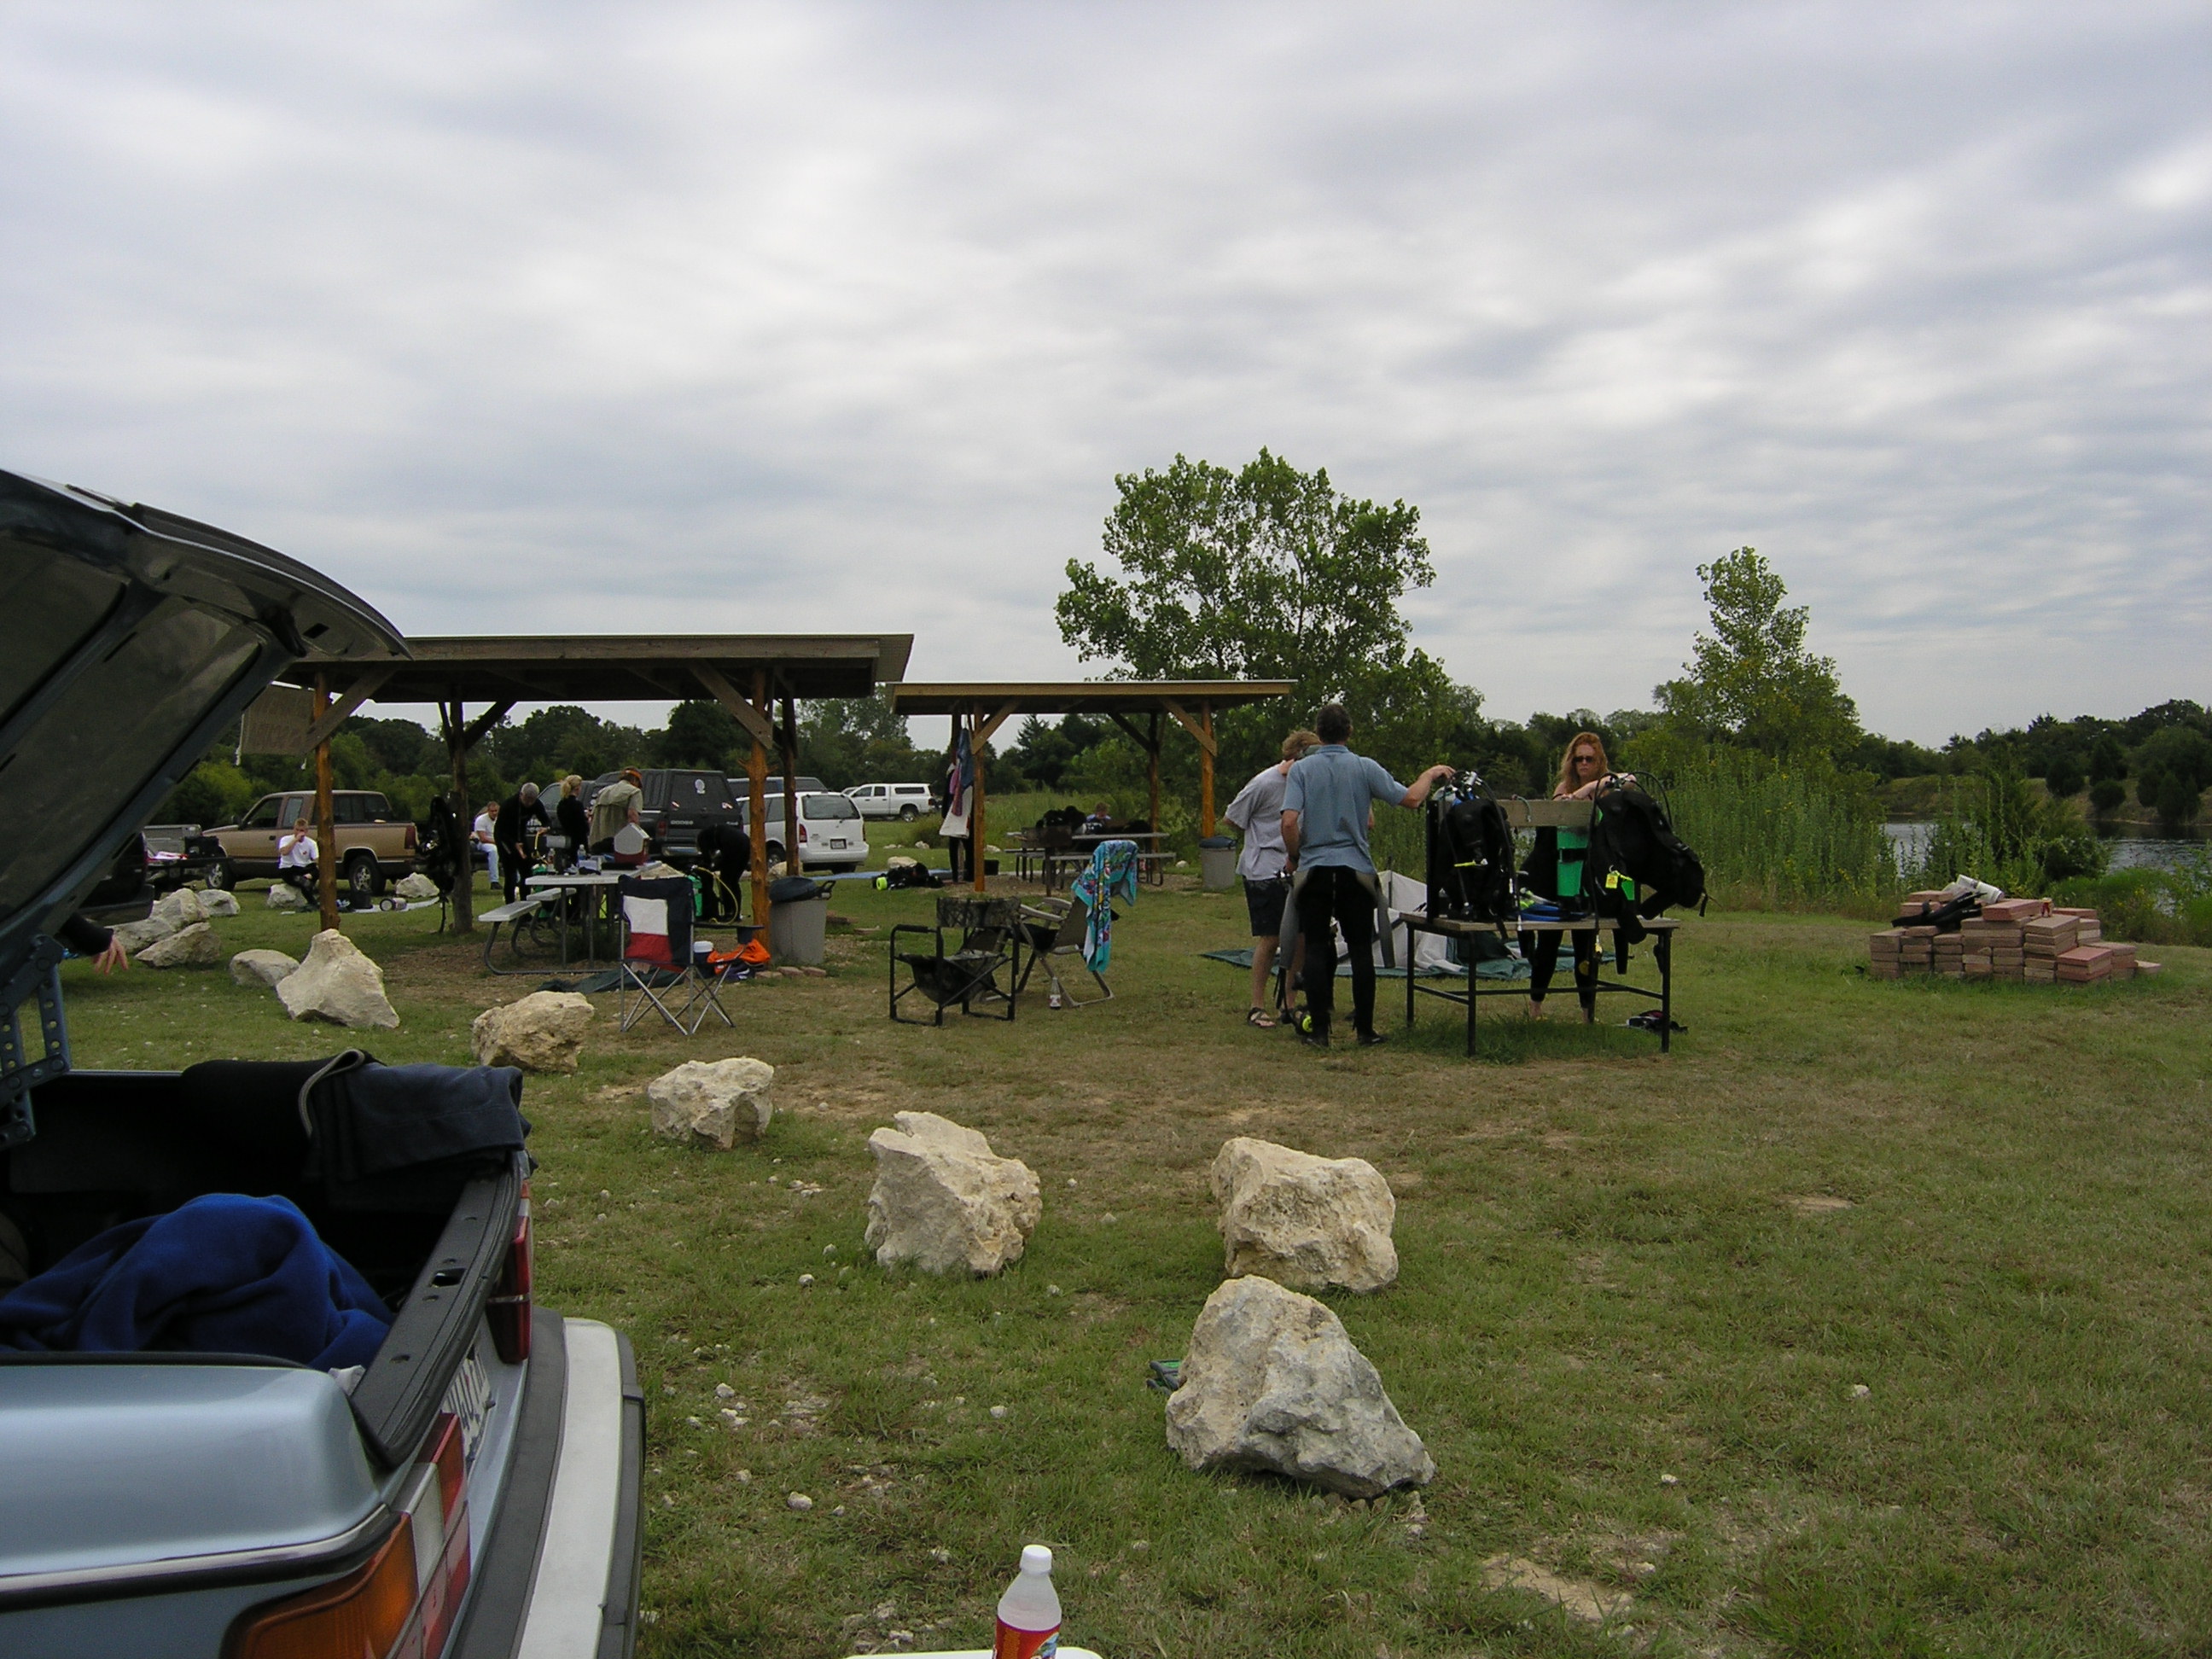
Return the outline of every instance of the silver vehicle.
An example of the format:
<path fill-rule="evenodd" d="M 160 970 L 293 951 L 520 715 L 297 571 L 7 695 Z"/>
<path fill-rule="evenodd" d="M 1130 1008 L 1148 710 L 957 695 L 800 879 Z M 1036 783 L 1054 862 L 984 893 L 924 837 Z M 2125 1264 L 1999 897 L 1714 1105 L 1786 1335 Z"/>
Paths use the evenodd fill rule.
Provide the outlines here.
<path fill-rule="evenodd" d="M 10 837 L 0 858 L 0 1292 L 27 1273 L 33 1285 L 0 1297 L 0 1653 L 18 1659 L 108 1654 L 141 1659 L 508 1659 L 520 1653 L 625 1656 L 634 1645 L 644 1409 L 627 1340 L 602 1323 L 563 1318 L 533 1304 L 528 1159 L 516 1129 L 428 1158 L 428 1092 L 444 1086 L 512 1094 L 508 1074 L 449 1067 L 380 1067 L 356 1052 L 321 1061 L 217 1060 L 177 1072 L 82 1071 L 71 1066 L 55 940 L 148 815 L 271 678 L 316 662 L 404 657 L 405 643 L 375 611 L 317 573 L 266 549 L 155 510 L 0 472 L 0 815 L 43 833 Z M 130 1341 L 28 1316 L 112 1238 L 143 1237 L 195 1205 L 274 1207 L 280 1198 L 380 1312 L 356 1331 L 360 1362 L 328 1370 L 242 1342 L 216 1352 L 192 1324 L 237 1281 L 173 1304 L 131 1304 Z M 388 1116 L 331 1115 L 333 1078 L 374 1075 L 387 1090 Z M 177 1256 L 185 1272 L 221 1275 L 213 1256 Z"/>
<path fill-rule="evenodd" d="M 901 820 L 907 823 L 939 810 L 930 788 L 927 784 L 905 783 L 878 783 L 857 786 L 844 792 L 854 803 L 864 817 Z"/>

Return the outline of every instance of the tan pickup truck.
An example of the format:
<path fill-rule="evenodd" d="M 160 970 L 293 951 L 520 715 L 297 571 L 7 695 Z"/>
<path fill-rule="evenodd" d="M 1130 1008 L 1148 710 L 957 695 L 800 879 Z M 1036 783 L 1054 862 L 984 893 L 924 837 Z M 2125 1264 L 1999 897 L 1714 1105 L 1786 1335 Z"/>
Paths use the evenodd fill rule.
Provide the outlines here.
<path fill-rule="evenodd" d="M 416 847 L 416 827 L 411 820 L 394 815 L 386 796 L 376 792 L 340 790 L 332 792 L 338 876 L 360 899 L 375 896 L 387 880 L 399 878 L 412 871 Z M 311 790 L 265 795 L 234 825 L 212 827 L 204 833 L 220 842 L 223 855 L 207 873 L 208 885 L 228 889 L 242 879 L 277 875 L 277 845 L 283 835 L 304 818 L 312 830 L 315 797 Z"/>

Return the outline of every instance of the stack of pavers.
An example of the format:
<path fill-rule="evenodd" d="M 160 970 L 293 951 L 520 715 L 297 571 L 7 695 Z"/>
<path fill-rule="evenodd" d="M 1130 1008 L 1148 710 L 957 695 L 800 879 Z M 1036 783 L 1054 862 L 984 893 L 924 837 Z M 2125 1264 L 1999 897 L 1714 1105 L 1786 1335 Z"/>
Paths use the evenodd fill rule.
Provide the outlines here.
<path fill-rule="evenodd" d="M 2009 898 L 1986 902 L 1978 915 L 1963 919 L 1954 932 L 1907 921 L 1871 935 L 1869 971 L 1874 978 L 1899 979 L 1911 974 L 1936 974 L 1955 978 L 1996 978 L 2040 983 L 2086 983 L 2158 974 L 2160 963 L 2138 961 L 2133 944 L 2103 942 L 2098 913 L 2093 909 L 2054 907 L 2045 899 Z M 1909 894 L 1899 909 L 1903 919 L 1929 914 L 1944 901 L 1941 893 Z"/>

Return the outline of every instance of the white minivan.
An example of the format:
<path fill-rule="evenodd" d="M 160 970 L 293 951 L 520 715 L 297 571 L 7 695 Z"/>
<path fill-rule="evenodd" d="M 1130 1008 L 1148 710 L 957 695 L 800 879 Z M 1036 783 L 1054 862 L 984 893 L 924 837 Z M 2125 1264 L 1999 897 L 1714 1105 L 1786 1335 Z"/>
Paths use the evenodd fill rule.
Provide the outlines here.
<path fill-rule="evenodd" d="M 869 850 L 865 828 L 856 805 L 845 794 L 827 792 L 799 793 L 799 852 L 804 866 L 857 869 L 865 862 Z M 767 849 L 771 863 L 784 860 L 785 796 L 779 792 L 764 797 L 764 810 Z M 740 792 L 737 804 L 740 823 L 749 826 L 749 803 Z"/>
<path fill-rule="evenodd" d="M 896 818 L 908 823 L 936 810 L 929 785 L 917 783 L 878 783 L 857 786 L 845 792 L 866 818 Z"/>

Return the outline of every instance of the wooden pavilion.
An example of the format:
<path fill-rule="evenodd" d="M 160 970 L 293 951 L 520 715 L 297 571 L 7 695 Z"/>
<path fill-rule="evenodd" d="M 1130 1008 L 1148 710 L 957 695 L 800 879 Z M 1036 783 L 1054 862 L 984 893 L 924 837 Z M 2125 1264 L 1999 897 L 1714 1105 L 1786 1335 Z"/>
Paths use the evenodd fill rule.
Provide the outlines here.
<path fill-rule="evenodd" d="M 1200 750 L 1201 836 L 1216 832 L 1213 718 L 1215 710 L 1252 704 L 1291 695 L 1295 683 L 1275 681 L 1088 681 L 1085 682 L 921 683 L 896 684 L 890 691 L 895 713 L 903 715 L 950 715 L 957 734 L 966 723 L 975 769 L 970 830 L 977 890 L 985 887 L 983 848 L 986 837 L 985 744 L 1012 715 L 1079 714 L 1106 716 L 1137 743 L 1148 757 L 1151 821 L 1157 828 L 1159 811 L 1160 756 L 1167 721 L 1171 720 L 1190 733 Z"/>
<path fill-rule="evenodd" d="M 711 698 L 726 709 L 753 740 L 748 763 L 754 916 L 764 920 L 768 912 L 764 805 L 770 750 L 781 756 L 787 819 L 784 844 L 797 858 L 797 699 L 872 696 L 878 684 L 900 678 L 911 653 L 912 635 L 568 635 L 410 638 L 408 659 L 349 669 L 301 663 L 284 678 L 315 686 L 316 711 L 304 746 L 322 752 L 318 772 L 322 844 L 331 847 L 326 743 L 343 721 L 366 704 L 434 704 L 465 826 L 467 753 L 520 702 L 591 703 Z M 471 885 L 463 879 L 453 890 L 453 926 L 464 933 L 473 928 Z"/>

